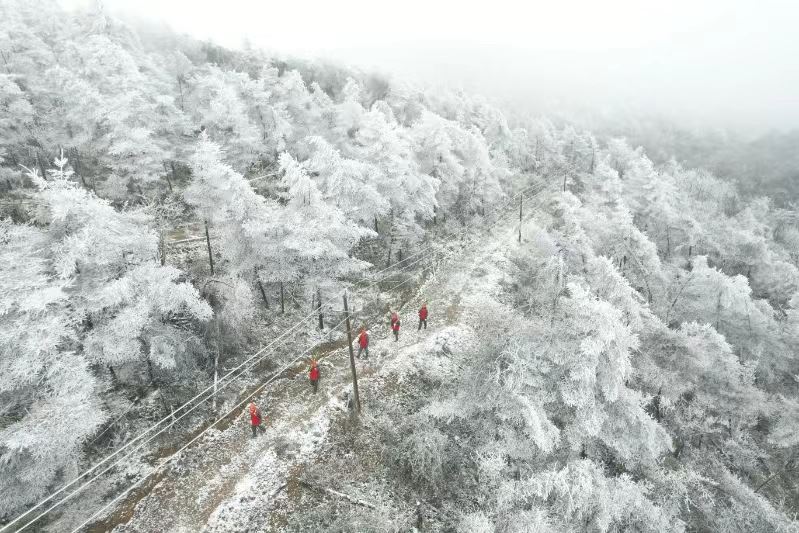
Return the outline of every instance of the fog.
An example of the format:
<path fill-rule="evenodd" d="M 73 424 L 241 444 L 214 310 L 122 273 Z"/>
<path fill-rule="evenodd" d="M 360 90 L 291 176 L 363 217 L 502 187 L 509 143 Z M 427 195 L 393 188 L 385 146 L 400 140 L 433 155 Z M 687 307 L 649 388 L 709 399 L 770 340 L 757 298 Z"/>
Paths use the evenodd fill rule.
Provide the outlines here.
<path fill-rule="evenodd" d="M 769 129 L 791 130 L 799 126 L 799 41 L 799 8 L 794 3 L 771 0 L 752 2 L 709 0 L 700 2 L 684 0 L 653 2 L 637 0 L 583 1 L 572 0 L 516 2 L 504 0 L 481 3 L 409 0 L 389 3 L 355 0 L 316 3 L 230 0 L 223 2 L 144 0 L 104 0 L 105 9 L 115 14 L 166 23 L 175 30 L 231 47 L 241 47 L 246 42 L 282 55 L 327 59 L 420 82 L 460 87 L 536 112 L 657 115 L 676 120 L 686 127 L 723 127 L 754 135 Z M 70 7 L 87 5 L 88 0 L 61 0 Z"/>

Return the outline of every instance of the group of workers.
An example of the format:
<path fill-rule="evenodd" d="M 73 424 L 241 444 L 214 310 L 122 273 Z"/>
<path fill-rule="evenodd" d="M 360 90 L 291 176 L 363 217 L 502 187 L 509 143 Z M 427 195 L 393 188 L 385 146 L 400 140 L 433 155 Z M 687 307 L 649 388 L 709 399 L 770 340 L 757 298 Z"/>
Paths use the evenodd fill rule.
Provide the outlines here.
<path fill-rule="evenodd" d="M 261 410 L 252 400 L 249 405 L 249 417 L 252 430 L 252 437 L 256 438 L 258 431 L 265 432 L 262 425 L 263 417 Z M 366 359 L 369 355 L 369 334 L 364 325 L 360 329 L 357 339 L 358 348 L 357 357 L 360 359 L 363 353 Z M 309 379 L 314 393 L 318 392 L 318 384 L 320 377 L 320 371 L 317 359 L 313 358 L 311 360 L 308 372 Z M 396 311 L 390 311 L 390 328 L 394 336 L 395 342 L 398 342 L 401 321 Z M 418 315 L 419 319 L 417 331 L 423 328 L 426 330 L 428 313 L 427 305 L 425 302 L 418 311 Z"/>

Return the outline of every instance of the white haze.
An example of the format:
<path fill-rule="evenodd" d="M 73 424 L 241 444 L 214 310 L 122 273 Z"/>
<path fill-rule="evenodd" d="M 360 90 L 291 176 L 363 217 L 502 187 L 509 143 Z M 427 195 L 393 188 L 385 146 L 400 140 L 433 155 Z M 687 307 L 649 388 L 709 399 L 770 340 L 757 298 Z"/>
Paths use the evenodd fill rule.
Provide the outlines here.
<path fill-rule="evenodd" d="M 227 0 L 221 3 L 178 0 L 104 0 L 108 11 L 167 24 L 175 30 L 232 47 L 241 47 L 245 41 L 279 54 L 323 58 L 423 82 L 461 87 L 535 111 L 614 113 L 620 111 L 673 118 L 690 127 L 729 127 L 750 135 L 774 128 L 788 130 L 799 127 L 799 38 L 799 8 L 795 3 L 776 0 L 742 2 L 734 0 L 673 1 L 613 0 L 600 2 L 571 0 L 497 1 L 485 2 L 413 0 L 392 3 L 360 0 L 305 2 Z M 67 6 L 84 6 L 90 0 L 61 0 Z"/>

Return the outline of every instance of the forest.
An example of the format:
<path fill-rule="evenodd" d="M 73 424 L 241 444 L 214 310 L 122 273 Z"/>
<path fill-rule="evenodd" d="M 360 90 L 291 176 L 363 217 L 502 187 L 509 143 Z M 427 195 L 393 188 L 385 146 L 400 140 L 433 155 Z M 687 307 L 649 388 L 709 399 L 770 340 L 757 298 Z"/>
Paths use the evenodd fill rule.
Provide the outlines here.
<path fill-rule="evenodd" d="M 116 20 L 101 11 L 66 12 L 52 0 L 0 0 L 0 421 L 0 531 L 250 531 L 685 532 L 799 532 L 799 212 L 793 207 L 796 165 L 776 169 L 766 148 L 743 163 L 713 164 L 729 148 L 685 150 L 646 129 L 591 132 L 565 121 L 515 112 L 463 91 L 425 87 L 324 62 L 274 57 L 258 49 L 232 50 L 174 33 Z M 354 330 L 364 324 L 375 339 L 369 360 L 360 360 L 362 413 L 353 409 L 341 293 L 349 294 Z M 265 407 L 266 435 L 253 440 L 238 418 L 250 397 Z M 106 457 L 125 448 L 125 459 L 66 499 Z M 323 362 L 319 394 L 308 388 L 304 370 L 311 356 Z M 391 340 L 387 315 L 398 308 L 403 316 L 401 343 Z M 424 301 L 430 306 L 430 326 L 417 331 L 415 311 Z M 235 452 L 247 460 L 226 466 Z"/>

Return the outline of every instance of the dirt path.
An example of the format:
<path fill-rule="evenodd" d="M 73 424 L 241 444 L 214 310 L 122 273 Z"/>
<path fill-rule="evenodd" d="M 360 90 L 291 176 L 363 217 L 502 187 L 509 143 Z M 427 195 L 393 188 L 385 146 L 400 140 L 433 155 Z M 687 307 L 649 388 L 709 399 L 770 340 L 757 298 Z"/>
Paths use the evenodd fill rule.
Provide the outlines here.
<path fill-rule="evenodd" d="M 252 439 L 248 421 L 242 417 L 223 431 L 212 430 L 194 446 L 186 450 L 154 485 L 148 495 L 139 502 L 132 513 L 119 510 L 112 518 L 129 520 L 114 531 L 126 532 L 223 530 L 228 531 L 241 531 L 259 524 L 252 517 L 266 514 L 259 510 L 248 510 L 248 501 L 260 501 L 286 487 L 292 468 L 313 457 L 313 452 L 326 437 L 331 419 L 348 412 L 347 401 L 351 378 L 347 348 L 340 348 L 329 353 L 321 362 L 322 376 L 318 393 L 314 394 L 304 372 L 296 372 L 291 376 L 274 382 L 267 392 L 256 399 L 266 414 L 266 433 Z M 372 386 L 377 382 L 372 377 L 376 375 L 383 361 L 399 356 L 405 350 L 416 350 L 431 330 L 419 332 L 406 326 L 398 342 L 373 334 L 370 359 L 356 361 L 363 404 L 367 405 L 372 394 L 380 392 Z M 114 523 L 97 523 L 91 531 L 107 531 Z M 253 470 L 259 475 L 247 477 Z"/>
<path fill-rule="evenodd" d="M 343 350 L 327 361 L 335 368 L 334 382 L 324 384 L 326 399 L 319 407 L 300 406 L 297 411 L 307 413 L 280 429 L 286 431 L 284 438 L 266 439 L 263 453 L 256 456 L 248 469 L 246 465 L 240 470 L 242 476 L 229 495 L 211 514 L 202 530 L 217 533 L 252 531 L 280 531 L 285 530 L 287 515 L 302 493 L 313 489 L 299 485 L 309 471 L 325 467 L 318 457 L 333 455 L 362 455 L 374 444 L 369 442 L 331 443 L 328 436 L 343 433 L 333 425 L 356 423 L 349 414 L 342 398 L 350 389 L 347 353 Z M 372 343 L 372 361 L 358 361 L 359 383 L 363 405 L 368 411 L 377 395 L 392 395 L 401 384 L 403 374 L 412 374 L 414 366 L 426 359 L 434 344 L 441 341 L 440 332 L 446 338 L 448 326 L 456 323 L 468 309 L 461 309 L 461 301 L 467 302 L 476 294 L 499 287 L 503 280 L 499 268 L 484 269 L 485 264 L 505 261 L 505 243 L 500 240 L 484 246 L 466 262 L 450 260 L 433 274 L 405 306 L 408 310 L 403 313 L 405 324 L 398 343 L 386 335 Z M 420 301 L 427 301 L 436 314 L 431 316 L 430 329 L 419 331 L 411 320 Z"/>
<path fill-rule="evenodd" d="M 144 485 L 135 496 L 131 495 L 106 519 L 95 523 L 88 531 L 148 532 L 153 531 L 189 532 L 198 531 L 258 531 L 276 528 L 269 523 L 268 505 L 291 487 L 293 471 L 313 458 L 314 452 L 326 441 L 332 420 L 349 416 L 347 399 L 352 388 L 346 342 L 331 345 L 321 364 L 322 375 L 318 394 L 313 394 L 303 367 L 299 364 L 286 372 L 255 399 L 266 415 L 266 433 L 252 439 L 248 422 L 242 417 L 220 430 L 212 430 Z M 437 327 L 456 322 L 461 312 L 459 303 L 488 254 L 495 254 L 500 246 L 495 233 L 476 240 L 450 245 L 445 257 L 418 291 L 403 291 L 400 301 L 394 294 L 395 305 L 402 301 L 403 327 L 399 343 L 388 337 L 388 327 L 372 332 L 371 359 L 357 361 L 362 404 L 368 405 L 370 395 L 382 393 L 384 382 L 379 377 L 384 363 L 397 360 L 406 352 L 418 352 Z M 416 308 L 426 295 L 438 295 L 428 300 L 432 311 L 429 330 L 416 331 Z"/>

